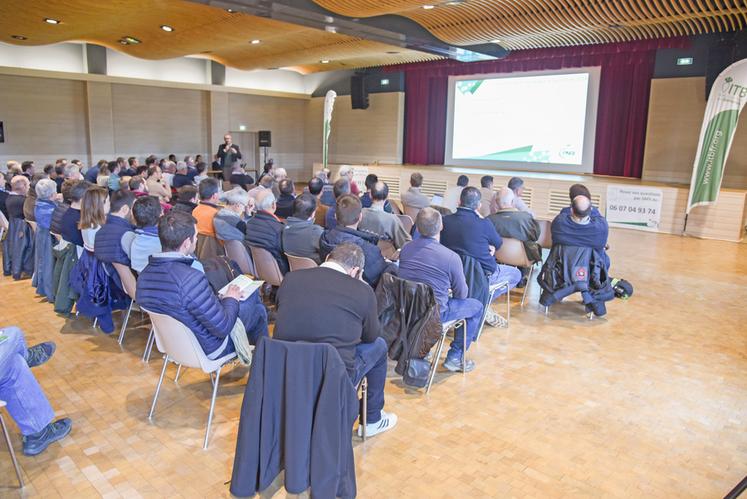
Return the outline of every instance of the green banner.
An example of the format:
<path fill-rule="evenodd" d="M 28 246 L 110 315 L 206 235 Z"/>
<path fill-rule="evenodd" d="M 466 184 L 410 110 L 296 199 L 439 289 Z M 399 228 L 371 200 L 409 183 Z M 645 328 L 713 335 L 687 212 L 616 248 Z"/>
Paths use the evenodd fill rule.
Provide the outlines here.
<path fill-rule="evenodd" d="M 715 203 L 718 197 L 725 167 L 741 111 L 747 101 L 747 58 L 730 66 L 720 74 L 714 83 L 709 96 L 693 169 L 687 208 L 688 215 L 694 207 Z"/>

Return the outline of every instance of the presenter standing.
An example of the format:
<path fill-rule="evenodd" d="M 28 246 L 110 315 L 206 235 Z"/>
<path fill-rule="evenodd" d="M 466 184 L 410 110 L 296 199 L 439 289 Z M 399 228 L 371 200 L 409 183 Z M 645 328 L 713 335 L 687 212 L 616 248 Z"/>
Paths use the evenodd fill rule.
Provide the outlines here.
<path fill-rule="evenodd" d="M 242 158 L 242 156 L 238 145 L 233 144 L 231 135 L 227 133 L 224 137 L 224 143 L 219 146 L 217 154 L 220 166 L 223 172 L 223 178 L 227 180 L 231 177 L 233 163 Z"/>

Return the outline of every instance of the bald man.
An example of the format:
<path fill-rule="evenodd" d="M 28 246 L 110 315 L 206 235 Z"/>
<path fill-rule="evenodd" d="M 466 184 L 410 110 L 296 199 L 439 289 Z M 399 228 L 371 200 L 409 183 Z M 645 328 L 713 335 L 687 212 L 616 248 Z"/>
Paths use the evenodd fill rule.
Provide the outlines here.
<path fill-rule="evenodd" d="M 541 248 L 537 243 L 540 233 L 539 223 L 535 220 L 530 212 L 518 210 L 515 205 L 516 198 L 513 190 L 503 186 L 496 195 L 496 200 L 498 207 L 498 211 L 488 217 L 498 233 L 503 238 L 513 238 L 523 242 L 528 259 L 533 262 L 541 261 Z"/>

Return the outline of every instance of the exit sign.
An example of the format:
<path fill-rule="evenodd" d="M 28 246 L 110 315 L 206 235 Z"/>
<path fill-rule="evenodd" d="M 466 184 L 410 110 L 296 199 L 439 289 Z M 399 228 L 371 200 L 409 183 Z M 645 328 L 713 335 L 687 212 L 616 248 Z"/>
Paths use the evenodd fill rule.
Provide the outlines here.
<path fill-rule="evenodd" d="M 679 57 L 681 58 L 677 58 L 676 64 L 679 66 L 692 65 L 694 61 L 695 60 L 691 57 Z"/>

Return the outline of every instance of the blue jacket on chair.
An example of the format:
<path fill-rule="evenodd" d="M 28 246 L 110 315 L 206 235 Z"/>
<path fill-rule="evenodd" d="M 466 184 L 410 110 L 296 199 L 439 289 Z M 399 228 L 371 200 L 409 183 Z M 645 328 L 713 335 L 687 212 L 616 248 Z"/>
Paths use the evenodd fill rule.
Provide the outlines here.
<path fill-rule="evenodd" d="M 282 234 L 285 224 L 279 220 L 276 216 L 270 213 L 259 211 L 251 218 L 246 223 L 246 242 L 249 246 L 253 246 L 265 249 L 272 254 L 278 265 L 282 274 L 289 272 L 289 265 L 282 246 Z"/>
<path fill-rule="evenodd" d="M 101 261 L 107 263 L 118 263 L 123 265 L 130 266 L 130 260 L 122 245 L 122 239 L 125 234 L 134 230 L 134 226 L 124 219 L 115 215 L 109 214 L 107 217 L 106 222 L 96 234 L 95 236 L 94 255 Z"/>
<path fill-rule="evenodd" d="M 239 302 L 231 298 L 219 299 L 214 293 L 204 273 L 192 267 L 193 258 L 167 253 L 150 256 L 149 265 L 140 273 L 137 283 L 136 302 L 149 311 L 167 315 L 183 323 L 196 337 L 206 355 L 210 355 L 223 347 L 224 341 L 231 331 L 237 319 L 239 310 Z"/>

